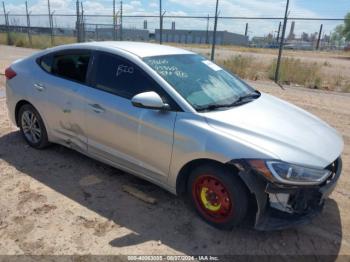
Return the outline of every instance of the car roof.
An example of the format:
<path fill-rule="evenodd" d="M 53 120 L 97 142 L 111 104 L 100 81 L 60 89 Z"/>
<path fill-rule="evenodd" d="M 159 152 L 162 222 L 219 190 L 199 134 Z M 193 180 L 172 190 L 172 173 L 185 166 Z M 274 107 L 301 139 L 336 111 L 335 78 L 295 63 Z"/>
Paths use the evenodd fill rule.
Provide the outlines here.
<path fill-rule="evenodd" d="M 72 47 L 78 48 L 83 47 L 99 48 L 108 49 L 112 51 L 116 49 L 131 53 L 142 58 L 145 57 L 166 55 L 187 54 L 194 54 L 194 53 L 183 49 L 165 45 L 161 45 L 157 44 L 140 42 L 120 41 L 103 41 L 99 42 L 91 42 L 74 44 L 61 46 L 59 49 L 64 49 Z"/>

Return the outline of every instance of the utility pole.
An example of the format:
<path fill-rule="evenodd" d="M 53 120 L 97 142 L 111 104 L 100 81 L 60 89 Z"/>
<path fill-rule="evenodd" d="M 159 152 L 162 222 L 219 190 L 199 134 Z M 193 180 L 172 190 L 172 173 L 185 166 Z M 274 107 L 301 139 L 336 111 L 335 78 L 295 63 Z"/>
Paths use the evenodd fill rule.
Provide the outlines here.
<path fill-rule="evenodd" d="M 246 38 L 248 36 L 248 32 L 249 24 L 247 23 L 246 22 L 245 33 Z"/>
<path fill-rule="evenodd" d="M 215 53 L 216 37 L 217 26 L 218 16 L 218 10 L 219 0 L 216 0 L 215 18 L 214 23 L 214 27 L 213 38 L 211 54 L 211 61 L 214 61 Z"/>
<path fill-rule="evenodd" d="M 30 17 L 28 12 L 28 8 L 27 1 L 25 1 L 26 12 L 27 26 L 27 32 L 28 38 L 30 45 L 31 47 L 32 45 L 32 40 L 30 30 Z"/>
<path fill-rule="evenodd" d="M 76 3 L 76 28 L 77 42 L 81 42 L 80 37 L 80 17 L 79 4 L 79 0 L 77 0 Z"/>
<path fill-rule="evenodd" d="M 209 13 L 207 17 L 206 33 L 206 44 L 209 44 Z"/>
<path fill-rule="evenodd" d="M 279 42 L 280 34 L 282 24 L 280 21 L 279 24 L 277 36 L 276 42 L 278 43 Z"/>
<path fill-rule="evenodd" d="M 319 50 L 321 37 L 322 36 L 323 24 L 321 24 L 320 27 L 318 38 L 316 48 L 316 50 Z"/>
<path fill-rule="evenodd" d="M 4 0 L 2 3 L 3 7 L 3 11 L 4 15 L 5 23 L 7 34 L 7 44 L 9 45 L 11 44 L 10 33 L 9 25 L 8 14 L 7 15 L 5 5 Z"/>
<path fill-rule="evenodd" d="M 160 21 L 159 19 L 160 23 L 159 28 L 160 28 L 159 33 L 159 43 L 162 44 L 162 34 L 163 26 L 162 7 L 162 0 L 159 0 L 159 17 Z"/>
<path fill-rule="evenodd" d="M 120 41 L 124 40 L 123 39 L 123 34 L 122 36 L 123 30 L 122 32 L 123 28 L 122 30 L 123 24 L 122 25 L 123 13 L 123 3 L 124 2 L 120 1 L 120 35 L 119 33 L 120 37 Z"/>
<path fill-rule="evenodd" d="M 279 51 L 276 68 L 275 75 L 275 82 L 278 83 L 279 77 L 280 66 L 283 49 L 284 44 L 285 34 L 288 18 L 289 4 L 289 0 L 287 0 L 285 12 L 284 21 L 282 32 L 282 34 L 280 42 Z"/>
<path fill-rule="evenodd" d="M 113 40 L 116 41 L 116 11 L 115 0 L 113 0 Z"/>
<path fill-rule="evenodd" d="M 51 13 L 50 4 L 50 0 L 47 0 L 48 5 L 48 9 L 49 21 L 50 26 L 51 42 L 51 46 L 55 45 L 54 44 L 53 26 L 53 22 Z"/>

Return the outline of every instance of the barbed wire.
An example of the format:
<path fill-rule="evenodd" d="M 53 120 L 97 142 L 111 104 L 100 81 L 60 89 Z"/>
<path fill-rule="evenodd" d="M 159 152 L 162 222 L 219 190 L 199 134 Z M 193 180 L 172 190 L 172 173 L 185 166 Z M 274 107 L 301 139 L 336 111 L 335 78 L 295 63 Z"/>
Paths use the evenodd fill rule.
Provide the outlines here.
<path fill-rule="evenodd" d="M 263 17 L 241 16 L 218 16 L 219 19 L 247 20 L 282 20 L 284 17 Z M 350 21 L 350 18 L 340 18 L 318 17 L 288 17 L 289 20 L 298 20 L 321 21 Z M 214 19 L 216 16 L 203 16 L 181 15 L 163 15 L 163 18 L 191 19 Z M 128 18 L 159 18 L 159 15 L 123 15 L 123 17 Z M 100 17 L 113 18 L 113 15 L 103 14 L 84 14 L 84 17 Z M 77 14 L 63 14 L 55 13 L 54 16 L 59 17 L 75 17 Z M 9 17 L 25 17 L 27 14 L 8 14 Z M 40 16 L 47 17 L 47 14 L 35 14 L 31 13 L 30 16 L 35 17 L 35 16 L 40 17 Z M 3 14 L 0 14 L 0 18 L 4 16 Z"/>

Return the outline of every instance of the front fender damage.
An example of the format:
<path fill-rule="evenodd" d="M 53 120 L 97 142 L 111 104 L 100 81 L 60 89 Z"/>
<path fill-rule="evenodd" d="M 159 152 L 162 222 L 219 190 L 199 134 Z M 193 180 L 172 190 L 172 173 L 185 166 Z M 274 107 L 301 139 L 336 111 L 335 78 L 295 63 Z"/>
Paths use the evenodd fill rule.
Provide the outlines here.
<path fill-rule="evenodd" d="M 310 187 L 294 186 L 288 186 L 278 185 L 271 183 L 255 172 L 245 160 L 232 160 L 227 164 L 235 166 L 239 170 L 238 174 L 244 182 L 255 199 L 257 208 L 256 212 L 254 225 L 255 229 L 263 231 L 278 230 L 305 224 L 309 223 L 316 216 L 322 212 L 325 200 L 335 187 L 340 175 L 342 167 L 342 163 L 339 157 L 334 163 L 334 172 L 324 184 L 317 186 Z"/>

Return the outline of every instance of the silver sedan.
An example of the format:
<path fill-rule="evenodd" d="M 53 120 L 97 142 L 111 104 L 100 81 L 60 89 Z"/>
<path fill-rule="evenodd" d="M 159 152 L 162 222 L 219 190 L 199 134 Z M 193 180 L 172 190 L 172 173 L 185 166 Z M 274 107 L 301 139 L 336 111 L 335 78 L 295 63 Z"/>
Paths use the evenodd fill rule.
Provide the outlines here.
<path fill-rule="evenodd" d="M 19 127 L 27 144 L 40 150 L 52 143 L 58 143 L 150 181 L 175 194 L 186 196 L 203 219 L 212 225 L 222 229 L 229 229 L 241 223 L 248 214 L 255 214 L 254 227 L 261 230 L 279 229 L 307 222 L 322 210 L 325 200 L 334 188 L 341 172 L 341 154 L 344 142 L 338 132 L 321 120 L 299 108 L 270 95 L 261 93 L 214 63 L 197 54 L 177 48 L 152 44 L 129 42 L 100 42 L 68 45 L 45 50 L 13 63 L 6 71 L 6 86 L 7 104 L 12 121 Z"/>

